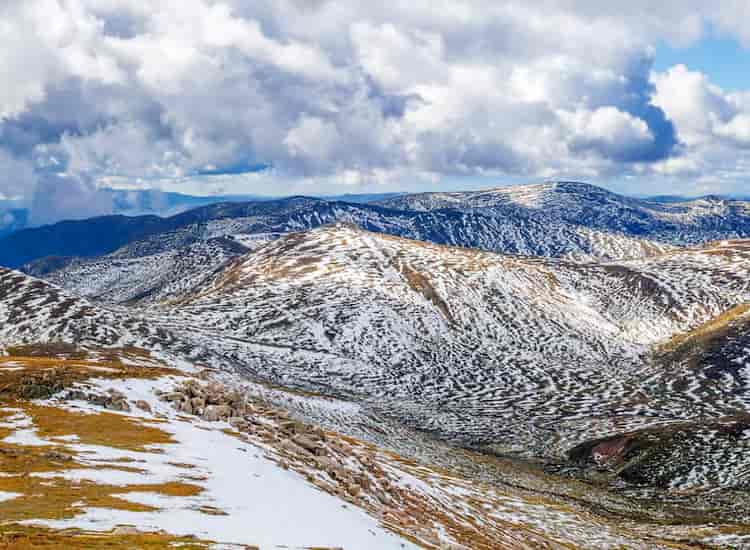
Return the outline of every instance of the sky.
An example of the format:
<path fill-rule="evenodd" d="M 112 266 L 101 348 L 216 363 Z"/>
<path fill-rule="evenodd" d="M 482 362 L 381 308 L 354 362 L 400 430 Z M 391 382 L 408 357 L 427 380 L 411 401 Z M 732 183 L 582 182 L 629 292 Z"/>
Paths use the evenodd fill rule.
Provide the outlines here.
<path fill-rule="evenodd" d="M 750 3 L 745 0 L 630 0 L 624 3 L 595 0 L 419 0 L 383 2 L 356 0 L 2 0 L 0 12 L 0 202 L 11 200 L 30 209 L 33 224 L 110 212 L 113 206 L 102 187 L 157 189 L 197 194 L 312 194 L 469 189 L 556 179 L 588 181 L 625 194 L 750 194 L 750 25 Z"/>

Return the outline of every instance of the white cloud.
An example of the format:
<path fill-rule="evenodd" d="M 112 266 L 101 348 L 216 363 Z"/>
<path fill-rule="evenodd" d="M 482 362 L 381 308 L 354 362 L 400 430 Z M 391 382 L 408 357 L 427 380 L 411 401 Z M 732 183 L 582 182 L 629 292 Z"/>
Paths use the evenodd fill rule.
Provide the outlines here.
<path fill-rule="evenodd" d="M 697 71 L 691 71 L 681 64 L 663 73 L 653 75 L 656 91 L 653 102 L 664 110 L 675 123 L 680 140 L 686 145 L 681 159 L 669 159 L 655 166 L 657 172 L 701 179 L 710 178 L 717 190 L 733 191 L 746 184 L 747 167 L 750 163 L 750 95 L 746 93 L 730 93 L 711 83 L 707 76 Z"/>
<path fill-rule="evenodd" d="M 634 1 L 614 4 L 590 0 L 414 1 L 393 4 L 323 0 L 167 0 L 150 4 L 137 0 L 8 0 L 0 5 L 0 74 L 5 84 L 0 93 L 0 161 L 24 176 L 0 184 L 4 195 L 21 180 L 28 196 L 38 179 L 87 194 L 97 181 L 175 178 L 175 182 L 204 170 L 233 172 L 257 165 L 273 165 L 276 177 L 307 182 L 310 186 L 383 181 L 464 177 L 673 177 L 726 168 L 732 151 L 750 146 L 747 96 L 723 92 L 702 75 L 678 66 L 664 74 L 652 75 L 653 45 L 658 39 L 685 45 L 700 38 L 708 23 L 745 41 L 747 30 L 737 23 L 747 11 L 746 2 L 728 0 L 709 5 L 699 0 Z"/>

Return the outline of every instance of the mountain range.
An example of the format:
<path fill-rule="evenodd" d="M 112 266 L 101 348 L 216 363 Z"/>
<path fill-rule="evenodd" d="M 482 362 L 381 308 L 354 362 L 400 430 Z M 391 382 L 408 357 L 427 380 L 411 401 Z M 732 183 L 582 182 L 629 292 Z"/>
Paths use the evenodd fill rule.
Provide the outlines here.
<path fill-rule="evenodd" d="M 750 396 L 750 203 L 710 198 L 678 203 L 661 203 L 624 197 L 581 183 L 556 182 L 473 192 L 402 195 L 364 204 L 299 197 L 278 200 L 208 205 L 166 218 L 97 218 L 18 232 L 0 242 L 2 261 L 23 271 L 0 269 L 0 343 L 13 346 L 65 342 L 95 348 L 151 350 L 176 362 L 205 365 L 286 392 L 284 402 L 304 401 L 297 411 L 302 417 L 416 457 L 432 456 L 431 443 L 415 443 L 415 437 L 535 466 L 558 480 L 545 490 L 556 492 L 570 479 L 626 499 L 643 515 L 673 507 L 676 515 L 698 510 L 717 523 L 750 517 L 750 501 L 743 493 L 750 485 Z M 443 467 L 458 459 L 441 451 Z"/>
<path fill-rule="evenodd" d="M 454 246 L 475 248 L 504 253 L 541 256 L 613 259 L 640 257 L 662 252 L 672 247 L 750 235 L 750 202 L 708 199 L 672 204 L 662 204 L 621 196 L 590 185 L 566 182 L 553 183 L 493 189 L 487 191 L 459 193 L 430 193 L 399 196 L 365 204 L 300 197 L 257 202 L 212 204 L 165 218 L 154 216 L 129 217 L 115 216 L 63 222 L 54 225 L 20 231 L 0 239 L 0 265 L 16 268 L 46 257 L 86 258 L 106 255 L 134 242 L 147 240 L 170 243 L 169 248 L 211 238 L 238 235 L 278 234 L 312 228 L 339 221 L 349 222 L 371 231 Z"/>

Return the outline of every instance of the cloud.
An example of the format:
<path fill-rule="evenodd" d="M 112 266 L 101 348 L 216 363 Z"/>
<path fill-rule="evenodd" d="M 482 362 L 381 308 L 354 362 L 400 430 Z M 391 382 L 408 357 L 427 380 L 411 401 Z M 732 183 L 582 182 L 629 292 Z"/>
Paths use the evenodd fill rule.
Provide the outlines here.
<path fill-rule="evenodd" d="M 729 152 L 750 146 L 747 97 L 720 91 L 703 75 L 678 67 L 664 74 L 652 74 L 653 44 L 660 39 L 683 45 L 699 39 L 709 24 L 744 41 L 750 37 L 738 22 L 747 11 L 745 2 L 726 0 L 710 7 L 698 0 L 651 2 L 636 0 L 614 6 L 591 0 L 543 0 L 539 2 L 459 0 L 447 3 L 423 0 L 387 5 L 363 1 L 237 0 L 167 0 L 153 4 L 134 0 L 8 0 L 0 5 L 0 73 L 5 84 L 0 93 L 0 164 L 9 176 L 0 183 L 2 195 L 23 195 L 39 212 L 35 220 L 55 218 L 51 201 L 60 201 L 59 215 L 83 215 L 86 203 L 98 213 L 112 206 L 94 195 L 107 182 L 197 181 L 201 174 L 236 174 L 242 168 L 274 167 L 268 177 L 309 183 L 311 193 L 322 183 L 438 181 L 442 178 L 625 177 L 698 177 L 729 162 Z"/>
<path fill-rule="evenodd" d="M 673 120 L 678 131 L 678 137 L 685 145 L 682 160 L 678 161 L 671 159 L 654 167 L 657 172 L 678 176 L 691 177 L 710 185 L 712 191 L 726 191 L 745 192 L 747 170 L 750 165 L 750 93 L 727 92 L 710 82 L 707 76 L 697 71 L 691 71 L 681 64 L 663 73 L 652 75 L 656 90 L 654 102 Z"/>

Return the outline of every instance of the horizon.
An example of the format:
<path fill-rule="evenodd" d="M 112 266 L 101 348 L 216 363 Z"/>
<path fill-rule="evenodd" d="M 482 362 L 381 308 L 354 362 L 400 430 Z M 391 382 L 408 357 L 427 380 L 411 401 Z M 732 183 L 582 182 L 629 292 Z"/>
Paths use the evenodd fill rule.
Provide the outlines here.
<path fill-rule="evenodd" d="M 481 193 L 517 187 L 527 187 L 554 184 L 576 184 L 604 190 L 619 196 L 646 201 L 659 201 L 663 199 L 672 202 L 686 202 L 704 199 L 715 199 L 729 201 L 746 202 L 750 201 L 750 197 L 713 194 L 693 196 L 666 194 L 644 195 L 620 193 L 604 187 L 583 181 L 563 180 L 548 180 L 533 183 L 496 185 L 477 189 L 458 189 L 446 190 L 442 189 L 416 192 L 346 193 L 335 195 L 296 194 L 282 195 L 193 195 L 171 191 L 167 192 L 156 189 L 138 189 L 120 190 L 112 188 L 104 188 L 100 191 L 136 193 L 136 197 L 131 197 L 132 209 L 123 208 L 118 211 L 91 216 L 59 219 L 48 223 L 29 224 L 0 236 L 5 236 L 26 229 L 33 229 L 65 222 L 85 221 L 89 219 L 119 216 L 131 217 L 154 216 L 165 218 L 176 216 L 194 210 L 217 204 L 244 203 L 278 201 L 295 198 L 309 198 L 327 201 L 348 202 L 345 198 L 374 197 L 371 201 L 353 201 L 367 204 L 389 196 L 402 196 L 441 193 Z M 169 208 L 157 209 L 143 209 L 138 207 L 137 197 L 151 193 L 171 195 L 187 200 L 199 199 L 199 204 L 180 203 Z M 12 210 L 21 211 L 25 210 L 20 207 Z"/>

